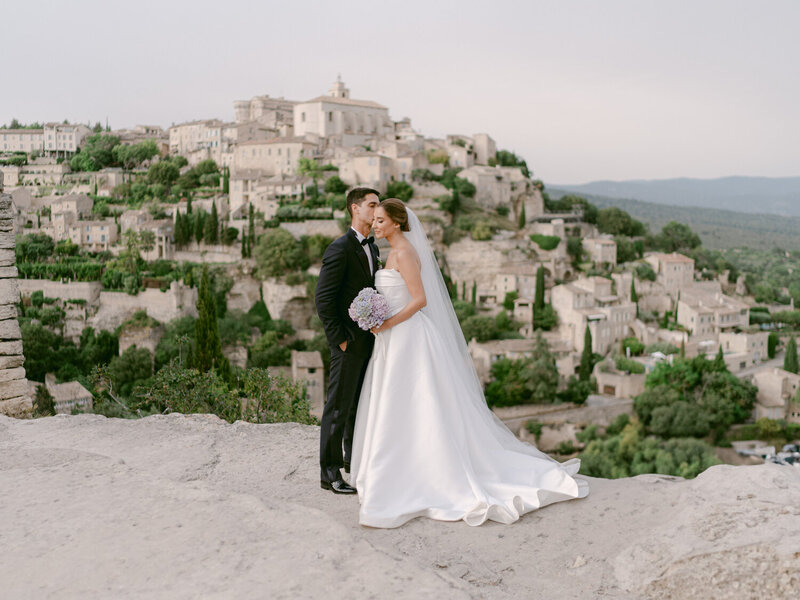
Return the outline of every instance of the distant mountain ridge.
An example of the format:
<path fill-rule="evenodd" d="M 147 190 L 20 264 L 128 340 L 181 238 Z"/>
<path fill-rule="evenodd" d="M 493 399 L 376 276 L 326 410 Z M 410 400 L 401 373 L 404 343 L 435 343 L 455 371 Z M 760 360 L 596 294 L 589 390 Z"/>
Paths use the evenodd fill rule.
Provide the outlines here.
<path fill-rule="evenodd" d="M 614 206 L 626 211 L 633 217 L 649 225 L 651 232 L 656 233 L 671 220 L 689 225 L 700 236 L 705 247 L 715 249 L 746 247 L 762 250 L 770 250 L 776 247 L 788 250 L 800 250 L 800 216 L 781 216 L 751 212 L 747 213 L 723 209 L 717 209 L 689 206 L 678 206 L 628 199 L 614 198 L 570 190 L 547 187 L 547 191 L 552 199 L 557 199 L 566 194 L 576 193 L 582 196 L 599 208 Z"/>
<path fill-rule="evenodd" d="M 631 199 L 675 206 L 698 207 L 729 210 L 741 212 L 793 216 L 800 216 L 800 177 L 769 178 L 763 177 L 733 176 L 715 179 L 701 179 L 683 178 L 656 180 L 598 181 L 578 185 L 546 184 L 548 188 L 554 188 L 580 194 L 588 194 L 614 198 Z"/>

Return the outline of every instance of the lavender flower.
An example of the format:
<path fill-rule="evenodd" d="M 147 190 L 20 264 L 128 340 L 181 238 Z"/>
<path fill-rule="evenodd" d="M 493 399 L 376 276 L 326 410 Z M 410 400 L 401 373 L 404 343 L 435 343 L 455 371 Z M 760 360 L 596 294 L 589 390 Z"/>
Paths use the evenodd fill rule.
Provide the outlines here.
<path fill-rule="evenodd" d="M 389 307 L 388 302 L 385 297 L 372 288 L 364 288 L 356 297 L 351 304 L 348 311 L 349 315 L 357 324 L 362 330 L 368 331 L 375 327 L 382 325 L 389 315 Z"/>

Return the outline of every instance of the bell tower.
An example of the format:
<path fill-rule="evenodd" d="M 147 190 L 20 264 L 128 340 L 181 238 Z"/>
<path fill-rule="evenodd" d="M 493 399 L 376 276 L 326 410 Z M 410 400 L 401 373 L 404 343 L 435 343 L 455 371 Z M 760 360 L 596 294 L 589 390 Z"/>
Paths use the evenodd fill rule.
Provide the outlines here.
<path fill-rule="evenodd" d="M 341 78 L 341 75 L 339 74 L 336 81 L 332 86 L 328 93 L 329 96 L 339 98 L 350 98 L 350 92 L 348 88 L 346 88 L 344 83 Z"/>

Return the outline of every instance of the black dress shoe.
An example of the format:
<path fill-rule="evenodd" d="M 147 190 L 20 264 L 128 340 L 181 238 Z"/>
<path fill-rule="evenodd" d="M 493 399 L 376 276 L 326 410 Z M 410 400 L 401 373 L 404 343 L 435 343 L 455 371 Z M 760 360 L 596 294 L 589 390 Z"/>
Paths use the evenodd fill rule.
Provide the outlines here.
<path fill-rule="evenodd" d="M 351 486 L 343 480 L 341 479 L 331 482 L 321 481 L 321 488 L 327 490 L 331 491 L 336 494 L 357 494 L 357 489 Z"/>
<path fill-rule="evenodd" d="M 345 462 L 343 467 L 345 472 L 349 474 L 350 472 L 350 464 L 349 462 Z"/>

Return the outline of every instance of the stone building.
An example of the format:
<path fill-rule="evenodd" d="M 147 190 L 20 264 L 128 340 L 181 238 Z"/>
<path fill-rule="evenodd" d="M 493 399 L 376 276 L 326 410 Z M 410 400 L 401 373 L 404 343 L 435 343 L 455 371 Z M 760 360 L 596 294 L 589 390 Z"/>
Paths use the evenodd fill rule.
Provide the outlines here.
<path fill-rule="evenodd" d="M 582 241 L 582 246 L 592 262 L 596 265 L 601 265 L 605 264 L 616 265 L 617 259 L 617 249 L 615 241 L 609 238 L 584 238 Z"/>
<path fill-rule="evenodd" d="M 298 103 L 281 97 L 273 98 L 267 95 L 253 97 L 249 100 L 238 100 L 234 102 L 235 120 L 237 124 L 249 122 L 256 122 L 269 129 L 278 130 L 284 127 L 292 127 L 294 120 L 294 107 Z"/>
<path fill-rule="evenodd" d="M 675 300 L 679 291 L 683 288 L 691 286 L 694 280 L 694 260 L 678 253 L 653 253 L 645 256 L 645 260 L 651 265 L 657 276 L 656 282 L 662 285 L 667 293 Z"/>
<path fill-rule="evenodd" d="M 324 375 L 324 365 L 319 351 L 307 352 L 292 350 L 291 355 L 291 379 L 295 382 L 304 382 L 311 410 L 311 414 L 320 418 L 322 414 L 325 398 Z"/>
<path fill-rule="evenodd" d="M 720 333 L 731 331 L 749 326 L 749 307 L 744 303 L 722 293 L 719 282 L 714 281 L 695 284 L 681 289 L 677 307 L 678 312 L 677 322 L 690 332 L 690 341 L 712 340 L 717 342 Z"/>
<path fill-rule="evenodd" d="M 234 175 L 242 170 L 258 170 L 264 176 L 285 175 L 295 175 L 300 157 L 313 158 L 316 154 L 317 145 L 304 138 L 296 136 L 292 137 L 278 137 L 267 140 L 256 140 L 238 144 L 235 151 L 234 166 Z"/>
<path fill-rule="evenodd" d="M 632 326 L 636 315 L 636 305 L 612 293 L 612 281 L 601 277 L 581 278 L 573 282 L 556 286 L 551 291 L 552 304 L 558 315 L 559 324 L 558 330 L 562 337 L 570 341 L 576 352 L 582 352 L 587 325 L 592 335 L 592 351 L 601 354 L 606 354 L 622 339 L 634 334 Z"/>
<path fill-rule="evenodd" d="M 15 209 L 9 195 L 3 193 L 3 176 L 0 172 L 0 413 L 17 417 L 29 416 L 32 410 L 32 403 L 28 393 L 28 385 L 25 375 L 21 330 L 18 323 L 16 306 L 20 299 L 15 262 L 15 238 L 14 227 Z"/>
<path fill-rule="evenodd" d="M 53 398 L 54 410 L 56 414 L 72 414 L 73 411 L 86 412 L 91 412 L 93 405 L 93 395 L 77 381 L 73 381 L 59 384 L 55 383 L 55 377 L 52 373 L 48 373 L 45 378 L 45 387 Z"/>
<path fill-rule="evenodd" d="M 0 129 L 0 149 L 4 152 L 25 152 L 29 154 L 36 151 L 41 152 L 44 150 L 44 129 Z"/>
<path fill-rule="evenodd" d="M 772 419 L 784 419 L 792 423 L 800 423 L 800 405 L 794 401 L 800 388 L 800 375 L 789 372 L 779 368 L 766 368 L 753 374 L 752 381 L 758 388 L 756 403 L 754 413 L 756 419 L 764 417 Z"/>
<path fill-rule="evenodd" d="M 90 128 L 81 124 L 76 124 L 49 123 L 44 126 L 43 132 L 44 142 L 44 152 L 50 156 L 63 157 L 68 157 L 74 154 L 83 144 L 86 139 L 92 132 Z"/>
<path fill-rule="evenodd" d="M 294 106 L 294 135 L 299 136 L 313 135 L 323 138 L 333 139 L 341 146 L 349 147 L 366 144 L 370 138 L 381 137 L 394 132 L 394 126 L 388 114 L 388 108 L 372 101 L 351 99 L 349 90 L 339 77 L 326 96 L 320 96 Z"/>

